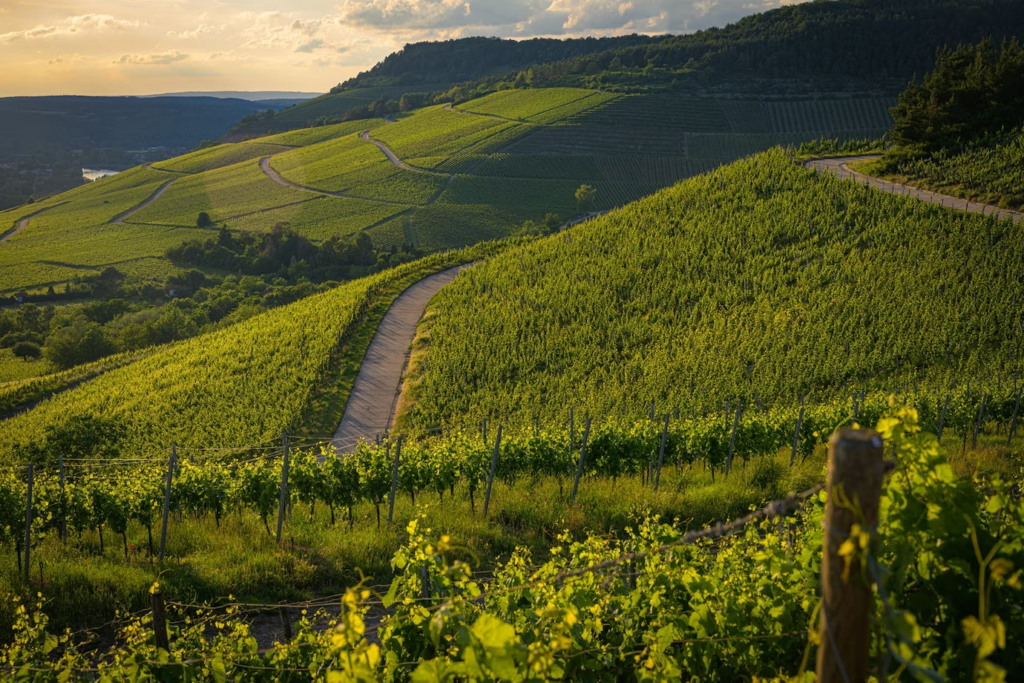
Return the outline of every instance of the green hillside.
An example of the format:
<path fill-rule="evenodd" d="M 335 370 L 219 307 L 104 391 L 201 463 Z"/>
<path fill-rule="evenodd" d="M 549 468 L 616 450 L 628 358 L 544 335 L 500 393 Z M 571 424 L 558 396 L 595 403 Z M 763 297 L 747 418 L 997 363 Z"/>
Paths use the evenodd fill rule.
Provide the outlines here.
<path fill-rule="evenodd" d="M 499 92 L 449 108 L 440 105 L 401 115 L 396 122 L 368 119 L 292 131 L 264 138 L 215 146 L 145 168 L 138 168 L 38 203 L 0 213 L 0 225 L 12 230 L 32 214 L 27 227 L 0 244 L 0 293 L 42 290 L 109 267 L 158 282 L 186 265 L 167 260 L 166 251 L 187 241 L 210 237 L 221 224 L 235 231 L 265 233 L 282 223 L 317 241 L 367 230 L 377 248 L 386 249 L 408 244 L 431 252 L 507 236 L 526 220 L 539 220 L 551 212 L 565 218 L 577 214 L 574 192 L 584 182 L 596 188 L 596 211 L 620 206 L 698 173 L 774 145 L 798 143 L 817 138 L 877 138 L 890 124 L 886 110 L 893 102 L 879 97 L 774 101 L 720 99 L 661 94 L 623 96 L 581 89 L 535 89 Z M 373 142 L 385 144 L 406 166 L 394 165 Z M 167 183 L 171 183 L 157 200 L 129 215 Z M 207 213 L 215 225 L 196 228 L 199 212 Z"/>
<path fill-rule="evenodd" d="M 475 250 L 428 257 L 258 315 L 226 329 L 155 349 L 124 365 L 111 358 L 108 371 L 98 376 L 82 372 L 77 378 L 65 372 L 67 381 L 84 380 L 81 385 L 58 394 L 28 412 L 0 422 L 0 432 L 5 433 L 3 452 L 7 458 L 20 451 L 25 455 L 45 441 L 48 429 L 77 418 L 115 424 L 125 433 L 116 446 L 137 454 L 165 448 L 170 442 L 198 448 L 242 446 L 278 438 L 284 429 L 332 430 L 340 420 L 347 393 L 380 316 L 401 291 L 424 276 L 487 254 L 494 249 L 485 245 Z M 53 388 L 60 388 L 60 376 L 54 376 Z"/>
<path fill-rule="evenodd" d="M 900 390 L 920 384 L 951 386 L 954 381 L 1008 390 L 1010 378 L 1021 371 L 1019 318 L 1024 296 L 1021 267 L 1024 239 L 1015 225 L 879 192 L 798 167 L 785 152 L 775 149 L 701 176 L 566 232 L 509 252 L 481 266 L 440 293 L 430 325 L 430 344 L 415 417 L 421 427 L 482 417 L 550 420 L 574 405 L 581 414 L 636 417 L 655 405 L 679 407 L 686 414 L 721 411 L 726 402 L 793 404 L 802 396 L 848 395 L 867 385 Z"/>

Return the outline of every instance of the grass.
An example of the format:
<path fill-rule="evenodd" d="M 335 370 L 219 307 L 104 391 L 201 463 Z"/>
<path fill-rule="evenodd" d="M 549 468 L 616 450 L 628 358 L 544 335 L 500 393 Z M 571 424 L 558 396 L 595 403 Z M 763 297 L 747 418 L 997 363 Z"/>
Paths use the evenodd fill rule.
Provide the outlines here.
<path fill-rule="evenodd" d="M 406 493 L 397 496 L 394 527 L 377 529 L 375 506 L 365 502 L 354 507 L 354 526 L 350 532 L 340 510 L 332 528 L 329 511 L 321 505 L 312 510 L 296 503 L 284 528 L 282 547 L 276 546 L 256 514 L 232 512 L 217 527 L 213 519 L 173 515 L 169 527 L 167 560 L 162 568 L 149 562 L 146 529 L 135 525 L 128 532 L 129 560 L 125 561 L 120 539 L 107 530 L 102 551 L 97 531 L 87 532 L 63 546 L 57 537 L 44 538 L 33 551 L 31 587 L 18 574 L 15 554 L 9 545 L 0 549 L 0 596 L 42 591 L 56 628 L 97 626 L 114 618 L 116 611 L 131 612 L 148 607 L 148 589 L 157 579 L 170 600 L 188 603 L 225 599 L 230 594 L 238 601 L 266 603 L 335 594 L 359 580 L 360 570 L 377 586 L 391 582 L 390 557 L 403 541 L 407 521 L 423 514 L 424 524 L 438 534 L 449 533 L 458 547 L 458 556 L 485 570 L 506 559 L 516 547 L 528 546 L 540 560 L 563 531 L 578 539 L 593 531 L 616 535 L 649 513 L 684 528 L 694 528 L 741 515 L 751 508 L 793 489 L 802 490 L 821 480 L 823 463 L 821 454 L 789 473 L 783 464 L 788 453 L 766 463 L 739 464 L 727 481 L 719 475 L 714 482 L 699 467 L 663 470 L 659 492 L 655 493 L 635 478 L 587 479 L 581 482 L 576 506 L 569 503 L 572 481 L 545 477 L 521 480 L 512 485 L 495 481 L 488 521 L 481 516 L 482 491 L 471 508 L 465 485 L 456 486 L 455 495 L 420 492 L 414 506 Z M 12 602 L 0 600 L 0 628 L 10 628 Z"/>

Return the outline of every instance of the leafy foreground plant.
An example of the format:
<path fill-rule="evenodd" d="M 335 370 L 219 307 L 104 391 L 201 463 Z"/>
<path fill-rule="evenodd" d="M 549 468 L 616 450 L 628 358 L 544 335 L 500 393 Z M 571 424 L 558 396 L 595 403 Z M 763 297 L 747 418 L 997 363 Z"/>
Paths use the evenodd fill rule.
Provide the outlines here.
<path fill-rule="evenodd" d="M 817 646 L 822 522 L 824 492 L 790 515 L 779 515 L 787 506 L 775 503 L 756 514 L 734 536 L 695 539 L 654 518 L 643 519 L 620 540 L 595 535 L 575 544 L 566 537 L 538 567 L 526 551 L 519 551 L 487 581 L 475 579 L 470 565 L 447 558 L 456 549 L 447 535 L 435 540 L 414 521 L 408 525 L 409 541 L 392 559 L 400 574 L 380 599 L 361 586 L 347 590 L 329 631 L 314 628 L 327 614 L 303 615 L 292 640 L 261 653 L 238 607 L 171 610 L 170 652 L 155 647 L 150 616 L 130 619 L 117 644 L 104 651 L 84 653 L 71 634 L 49 635 L 43 599 L 32 614 L 20 606 L 15 641 L 0 656 L 6 673 L 24 680 L 293 680 L 323 677 L 330 681 L 685 680 L 813 679 L 807 668 Z M 906 671 L 921 680 L 1006 680 L 1006 673 L 1024 665 L 1020 643 L 1024 628 L 1019 596 L 1022 554 L 1022 507 L 1009 483 L 999 480 L 969 482 L 956 479 L 934 436 L 920 432 L 916 410 L 905 407 L 883 416 L 877 427 L 896 455 L 896 467 L 884 487 L 878 532 L 856 528 L 842 548 L 849 580 L 875 584 L 872 657 L 875 677 L 890 681 Z M 388 610 L 378 628 L 368 628 L 365 616 L 371 606 Z"/>

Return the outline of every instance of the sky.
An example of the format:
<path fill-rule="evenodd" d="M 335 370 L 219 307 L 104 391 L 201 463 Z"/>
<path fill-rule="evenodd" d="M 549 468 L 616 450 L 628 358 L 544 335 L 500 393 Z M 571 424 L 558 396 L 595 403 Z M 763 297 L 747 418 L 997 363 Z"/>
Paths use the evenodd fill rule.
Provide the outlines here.
<path fill-rule="evenodd" d="M 266 90 L 321 92 L 370 67 L 408 42 L 484 35 L 510 38 L 602 36 L 642 33 L 651 34 L 684 33 L 732 22 L 745 15 L 804 0 L 72 0 L 0 0 L 0 96 L 31 95 L 137 95 L 185 91 Z"/>

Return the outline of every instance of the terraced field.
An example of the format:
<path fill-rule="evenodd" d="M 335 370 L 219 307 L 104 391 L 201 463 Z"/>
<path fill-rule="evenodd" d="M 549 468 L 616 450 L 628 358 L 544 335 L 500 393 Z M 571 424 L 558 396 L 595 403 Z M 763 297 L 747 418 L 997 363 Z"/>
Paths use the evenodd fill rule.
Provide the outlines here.
<path fill-rule="evenodd" d="M 794 145 L 818 137 L 855 138 L 878 137 L 890 125 L 885 98 L 862 98 L 774 101 L 718 99 L 669 94 L 620 95 L 570 88 L 501 91 L 451 107 L 439 105 L 400 115 L 396 122 L 368 119 L 312 127 L 204 149 L 146 168 L 137 168 L 37 203 L 0 213 L 0 229 L 10 237 L 0 244 L 0 292 L 58 284 L 107 266 L 159 280 L 176 268 L 162 256 L 168 248 L 207 231 L 194 228 L 200 211 L 229 229 L 262 232 L 284 222 L 316 241 L 366 230 L 379 248 L 410 244 L 435 251 L 508 235 L 527 219 L 539 220 L 551 212 L 566 218 L 576 214 L 575 190 L 583 183 L 596 187 L 596 209 L 612 209 L 732 160 L 778 145 Z M 307 112 L 322 107 L 325 117 L 357 93 L 341 93 L 303 105 Z M 110 221 L 145 202 L 169 180 L 174 180 L 164 193 L 114 226 Z M 291 109 L 276 114 L 275 125 L 287 123 Z M 27 228 L 14 233 L 28 215 Z"/>
<path fill-rule="evenodd" d="M 154 164 L 152 168 L 180 173 L 199 173 L 212 170 L 288 150 L 290 148 L 282 144 L 274 144 L 260 140 L 235 144 L 224 144 L 204 149 L 160 163 Z"/>

